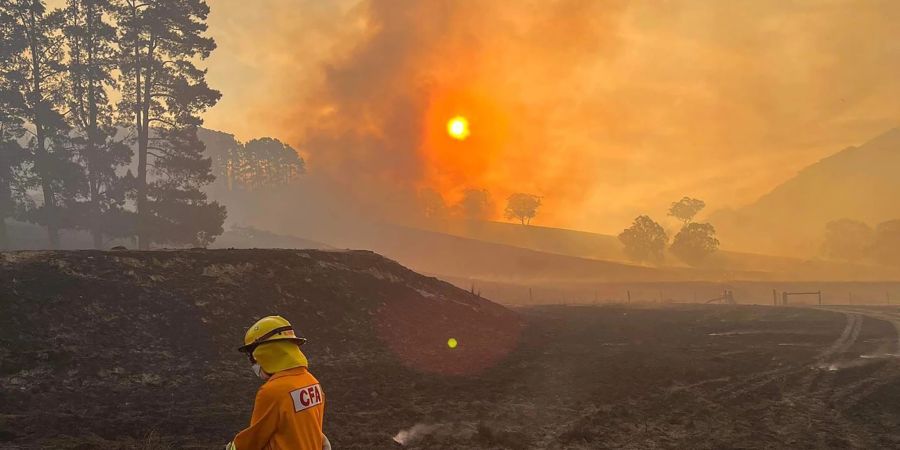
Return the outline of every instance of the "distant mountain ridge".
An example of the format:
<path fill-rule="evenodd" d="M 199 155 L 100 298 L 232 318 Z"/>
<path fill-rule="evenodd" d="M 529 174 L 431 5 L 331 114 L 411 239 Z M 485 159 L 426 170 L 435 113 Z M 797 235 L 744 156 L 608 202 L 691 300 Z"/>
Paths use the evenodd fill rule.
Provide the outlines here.
<path fill-rule="evenodd" d="M 748 248 L 773 254 L 814 253 L 828 221 L 844 218 L 860 220 L 873 225 L 888 220 L 900 218 L 900 143 L 900 128 L 894 128 L 861 145 L 849 147 L 808 166 L 752 204 L 733 211 L 720 211 L 712 215 L 710 220 L 719 230 L 724 242 L 743 242 Z"/>

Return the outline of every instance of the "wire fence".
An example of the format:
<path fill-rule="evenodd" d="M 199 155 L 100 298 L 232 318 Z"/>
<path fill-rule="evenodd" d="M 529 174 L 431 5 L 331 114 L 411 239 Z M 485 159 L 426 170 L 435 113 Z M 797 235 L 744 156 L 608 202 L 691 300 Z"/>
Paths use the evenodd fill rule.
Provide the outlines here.
<path fill-rule="evenodd" d="M 706 303 L 772 305 L 780 306 L 803 305 L 900 305 L 900 282 L 832 282 L 776 283 L 753 282 L 713 283 L 687 282 L 657 283 L 607 283 L 587 285 L 583 283 L 526 286 L 494 282 L 472 281 L 465 287 L 488 299 L 506 304 L 525 305 L 645 304 Z"/>

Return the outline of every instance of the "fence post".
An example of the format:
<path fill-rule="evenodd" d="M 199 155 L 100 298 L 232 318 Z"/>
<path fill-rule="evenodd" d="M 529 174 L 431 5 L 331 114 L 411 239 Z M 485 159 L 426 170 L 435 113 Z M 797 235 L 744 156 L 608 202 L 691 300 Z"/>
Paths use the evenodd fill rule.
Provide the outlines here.
<path fill-rule="evenodd" d="M 631 295 L 630 290 L 627 290 L 627 303 L 630 304 L 631 302 Z"/>

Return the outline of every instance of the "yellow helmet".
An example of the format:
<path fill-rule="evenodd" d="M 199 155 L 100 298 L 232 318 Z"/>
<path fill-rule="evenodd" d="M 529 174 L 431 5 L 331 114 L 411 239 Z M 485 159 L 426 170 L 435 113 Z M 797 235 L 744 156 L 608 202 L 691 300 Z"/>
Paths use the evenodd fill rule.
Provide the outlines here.
<path fill-rule="evenodd" d="M 245 335 L 244 344 L 238 350 L 252 355 L 254 349 L 258 346 L 262 344 L 281 341 L 295 341 L 298 345 L 302 345 L 308 340 L 297 336 L 292 326 L 287 320 L 280 316 L 268 316 L 259 320 L 249 328 Z"/>

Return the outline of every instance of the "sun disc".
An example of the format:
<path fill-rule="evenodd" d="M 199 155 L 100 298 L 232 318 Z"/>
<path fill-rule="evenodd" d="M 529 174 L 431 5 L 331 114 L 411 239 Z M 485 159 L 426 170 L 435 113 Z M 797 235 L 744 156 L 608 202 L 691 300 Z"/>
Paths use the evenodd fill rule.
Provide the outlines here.
<path fill-rule="evenodd" d="M 447 123 L 447 131 L 449 136 L 458 140 L 464 140 L 470 135 L 468 120 L 462 116 L 457 116 L 450 119 Z"/>

